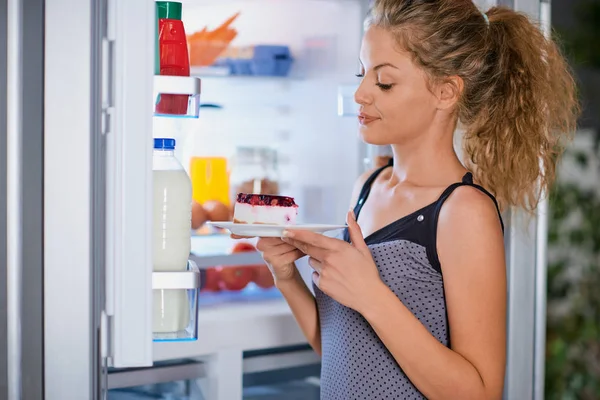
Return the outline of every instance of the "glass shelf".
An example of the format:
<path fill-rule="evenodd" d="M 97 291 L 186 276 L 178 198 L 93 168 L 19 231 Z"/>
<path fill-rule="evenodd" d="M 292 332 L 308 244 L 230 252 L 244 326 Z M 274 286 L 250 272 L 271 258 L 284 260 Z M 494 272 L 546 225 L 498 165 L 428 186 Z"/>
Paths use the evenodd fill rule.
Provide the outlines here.
<path fill-rule="evenodd" d="M 233 246 L 240 240 L 231 239 L 229 234 L 215 233 L 216 234 L 197 235 L 193 235 L 191 239 L 191 252 L 190 259 L 193 260 L 200 269 L 204 269 L 217 266 L 232 266 L 247 265 L 264 264 L 261 255 L 257 252 L 230 253 Z M 255 244 L 256 239 L 249 239 L 248 242 Z"/>
<path fill-rule="evenodd" d="M 203 67 L 195 66 L 190 66 L 190 76 L 206 79 L 217 78 L 225 78 L 241 80 L 266 81 L 296 81 L 303 80 L 303 77 L 293 74 L 285 76 L 248 75 L 243 75 L 231 74 L 229 67 L 211 66 Z"/>

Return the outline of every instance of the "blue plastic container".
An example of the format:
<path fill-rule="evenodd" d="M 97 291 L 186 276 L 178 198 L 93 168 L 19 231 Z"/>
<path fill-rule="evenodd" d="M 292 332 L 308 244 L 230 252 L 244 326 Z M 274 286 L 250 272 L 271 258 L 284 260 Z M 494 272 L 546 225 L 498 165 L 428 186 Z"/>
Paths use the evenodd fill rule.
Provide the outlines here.
<path fill-rule="evenodd" d="M 250 63 L 250 69 L 253 75 L 268 76 L 287 76 L 291 68 L 293 61 L 288 46 L 266 45 L 259 45 L 254 47 L 254 55 Z"/>
<path fill-rule="evenodd" d="M 230 66 L 231 74 L 234 75 L 252 75 L 251 66 L 251 60 L 245 59 L 228 59 L 228 65 Z"/>

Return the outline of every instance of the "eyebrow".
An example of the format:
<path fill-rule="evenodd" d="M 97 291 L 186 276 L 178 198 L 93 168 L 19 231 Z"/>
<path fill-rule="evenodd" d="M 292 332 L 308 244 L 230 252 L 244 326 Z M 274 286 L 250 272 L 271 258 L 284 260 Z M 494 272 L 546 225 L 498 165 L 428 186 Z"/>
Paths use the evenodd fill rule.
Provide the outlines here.
<path fill-rule="evenodd" d="M 399 69 L 397 67 L 390 63 L 383 63 L 378 65 L 373 68 L 374 71 L 378 71 L 380 69 L 384 67 L 391 67 L 395 69 Z"/>
<path fill-rule="evenodd" d="M 399 68 L 390 63 L 386 62 L 378 65 L 373 68 L 373 70 L 377 72 L 380 69 L 386 67 L 390 67 L 395 69 L 399 69 Z M 364 67 L 360 59 L 359 58 L 359 63 L 362 68 L 364 68 Z"/>

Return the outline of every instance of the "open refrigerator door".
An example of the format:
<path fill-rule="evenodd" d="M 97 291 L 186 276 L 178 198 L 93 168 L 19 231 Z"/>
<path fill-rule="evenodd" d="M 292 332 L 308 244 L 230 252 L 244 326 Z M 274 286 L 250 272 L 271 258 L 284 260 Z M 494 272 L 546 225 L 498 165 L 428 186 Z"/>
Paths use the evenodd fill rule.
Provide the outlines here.
<path fill-rule="evenodd" d="M 146 2 L 109 2 L 107 10 L 108 21 L 102 55 L 105 65 L 103 100 L 106 133 L 106 219 L 105 308 L 102 313 L 102 325 L 106 340 L 103 354 L 109 367 L 118 368 L 152 366 L 153 361 L 152 342 L 172 342 L 197 340 L 197 294 L 200 284 L 199 270 L 192 260 L 188 260 L 189 250 L 165 240 L 177 232 L 162 226 L 171 218 L 182 219 L 170 209 L 182 203 L 183 223 L 186 217 L 185 203 L 191 204 L 191 193 L 186 201 L 185 189 L 180 199 L 164 199 L 160 196 L 175 195 L 182 190 L 174 185 L 179 175 L 170 173 L 169 159 L 178 164 L 173 156 L 164 158 L 177 147 L 170 132 L 159 132 L 163 139 L 153 140 L 153 117 L 167 119 L 198 118 L 201 87 L 200 78 L 174 75 L 172 66 L 164 67 L 163 59 L 159 60 L 162 74 L 152 74 L 153 56 L 147 50 L 156 35 L 175 32 L 176 19 L 160 18 L 161 6 L 169 2 L 157 2 L 159 32 L 156 32 L 155 4 Z M 187 232 L 188 241 L 190 227 L 183 225 L 183 243 Z M 181 169 L 184 188 L 189 177 Z M 169 261 L 182 258 L 180 265 L 173 266 Z"/>

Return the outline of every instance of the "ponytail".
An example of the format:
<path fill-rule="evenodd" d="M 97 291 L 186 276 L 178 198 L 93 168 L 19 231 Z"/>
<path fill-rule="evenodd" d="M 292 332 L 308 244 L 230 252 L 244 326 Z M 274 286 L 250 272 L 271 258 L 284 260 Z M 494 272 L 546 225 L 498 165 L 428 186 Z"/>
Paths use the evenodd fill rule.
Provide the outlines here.
<path fill-rule="evenodd" d="M 502 206 L 518 206 L 530 211 L 534 210 L 543 193 L 547 192 L 555 179 L 557 162 L 567 141 L 574 133 L 579 110 L 575 84 L 566 61 L 553 41 L 545 37 L 541 30 L 524 15 L 505 8 L 496 7 L 487 12 L 489 23 L 486 39 L 486 61 L 489 65 L 488 75 L 479 91 L 485 99 L 476 113 L 470 114 L 467 103 L 463 114 L 467 127 L 464 139 L 464 148 L 468 166 L 473 170 L 476 180 L 493 192 Z"/>
<path fill-rule="evenodd" d="M 555 178 L 556 165 L 567 141 L 574 133 L 579 110 L 575 84 L 569 68 L 557 45 L 523 14 L 503 7 L 495 7 L 483 15 L 470 0 L 409 1 L 397 0 L 375 0 L 368 23 L 388 30 L 396 37 L 397 43 L 411 54 L 416 65 L 422 68 L 434 82 L 450 76 L 458 76 L 463 80 L 464 88 L 457 110 L 459 121 L 466 131 L 463 141 L 466 167 L 471 169 L 477 182 L 495 195 L 501 207 L 516 206 L 533 212 L 541 196 L 549 189 Z"/>

